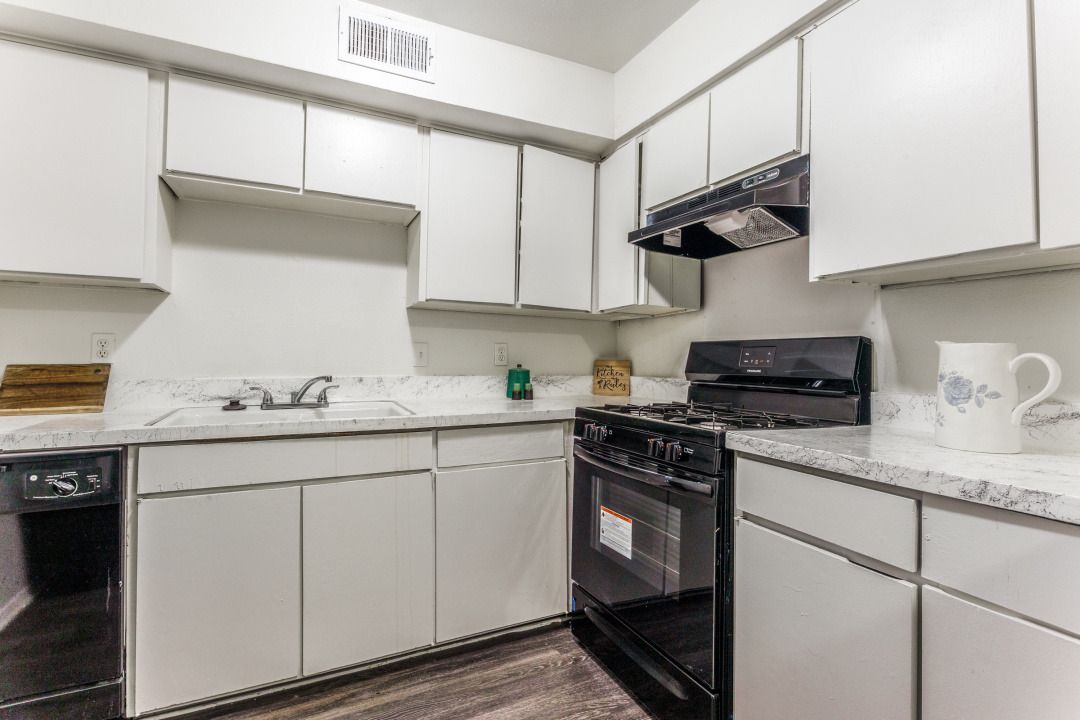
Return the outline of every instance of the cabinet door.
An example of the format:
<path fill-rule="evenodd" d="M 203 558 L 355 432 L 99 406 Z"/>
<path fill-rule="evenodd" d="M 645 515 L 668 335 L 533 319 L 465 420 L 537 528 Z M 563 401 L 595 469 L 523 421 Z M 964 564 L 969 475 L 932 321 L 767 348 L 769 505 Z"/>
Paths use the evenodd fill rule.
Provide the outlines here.
<path fill-rule="evenodd" d="M 303 487 L 303 673 L 308 675 L 430 645 L 434 639 L 434 528 L 432 474 L 428 473 L 399 476 L 367 478 Z"/>
<path fill-rule="evenodd" d="M 418 180 L 419 137 L 416 125 L 310 103 L 307 106 L 304 186 L 307 190 L 378 201 L 415 205 Z"/>
<path fill-rule="evenodd" d="M 739 519 L 736 527 L 734 700 L 736 717 L 742 720 L 873 718 L 877 720 L 913 720 L 916 716 L 916 667 L 917 587 L 856 565 L 838 556 Z"/>
<path fill-rule="evenodd" d="M 436 639 L 441 642 L 555 615 L 566 612 L 567 588 L 566 468 L 564 459 L 555 461 L 438 472 L 436 476 Z"/>
<path fill-rule="evenodd" d="M 1035 242 L 1032 105 L 1028 32 L 1027 3 L 1017 0 L 986 0 L 975 13 L 968 2 L 862 0 L 822 24 L 806 38 L 812 124 L 810 275 L 821 276 Z"/>
<path fill-rule="evenodd" d="M 522 155 L 521 232 L 519 302 L 528 305 L 589 311 L 592 304 L 593 214 L 595 164 L 529 146 L 524 146 Z"/>
<path fill-rule="evenodd" d="M 1035 0 L 1034 5 L 1038 111 L 1040 238 L 1042 247 L 1049 248 L 1080 244 L 1080 236 L 1075 223 L 1075 199 L 1080 193 L 1080 181 L 1075 170 L 1080 164 L 1080 135 L 1077 131 L 1076 120 L 1080 115 L 1080 87 L 1076 75 L 1080 62 L 1080 48 L 1075 40 L 1080 36 L 1080 4 L 1072 0 Z"/>
<path fill-rule="evenodd" d="M 922 590 L 922 719 L 927 720 L 1015 720 L 1019 718 L 1046 720 L 1070 720 L 1076 717 L 1080 702 L 1080 640 L 957 598 L 927 586 Z"/>
<path fill-rule="evenodd" d="M 299 189 L 302 183 L 304 144 L 304 107 L 300 100 L 245 89 L 229 85 L 172 75 L 169 79 L 166 170 L 294 189 Z"/>
<path fill-rule="evenodd" d="M 649 209 L 701 188 L 707 184 L 707 174 L 709 134 L 709 95 L 703 95 L 680 108 L 651 127 L 645 136 L 643 149 L 642 204 L 644 208 Z"/>
<path fill-rule="evenodd" d="M 760 165 L 799 152 L 801 137 L 801 81 L 800 40 L 794 39 L 758 59 L 719 84 L 710 94 L 709 184 L 716 183 Z"/>
<path fill-rule="evenodd" d="M 638 144 L 635 140 L 619 148 L 600 164 L 598 173 L 597 204 L 597 284 L 598 310 L 604 311 L 637 304 L 636 279 L 640 250 L 628 242 L 628 235 L 636 226 L 638 183 Z"/>
<path fill-rule="evenodd" d="M 430 141 L 428 200 L 426 211 L 426 245 L 427 295 L 429 299 L 514 305 L 517 247 L 518 147 L 441 131 L 432 130 Z"/>
<path fill-rule="evenodd" d="M 0 87 L 3 93 L 4 111 L 0 115 L 0 157 L 4 158 L 0 179 L 0 214 L 4 226 L 0 234 L 0 271 L 139 279 L 142 275 L 146 234 L 149 80 L 146 69 L 10 42 L 0 42 Z"/>
<path fill-rule="evenodd" d="M 135 712 L 140 713 L 297 677 L 300 670 L 300 488 L 285 488 L 142 500 L 138 501 L 135 637 Z"/>

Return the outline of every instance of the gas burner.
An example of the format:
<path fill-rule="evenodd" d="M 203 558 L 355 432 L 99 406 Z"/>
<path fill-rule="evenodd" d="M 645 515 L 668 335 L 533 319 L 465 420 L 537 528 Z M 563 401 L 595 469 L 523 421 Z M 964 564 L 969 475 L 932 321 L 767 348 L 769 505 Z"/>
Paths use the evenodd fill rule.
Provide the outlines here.
<path fill-rule="evenodd" d="M 820 427 L 823 423 L 818 420 L 783 413 L 769 412 L 738 407 L 730 403 L 670 402 L 645 405 L 618 405 L 608 404 L 603 407 L 604 411 L 653 419 L 711 430 L 741 429 L 802 428 Z"/>

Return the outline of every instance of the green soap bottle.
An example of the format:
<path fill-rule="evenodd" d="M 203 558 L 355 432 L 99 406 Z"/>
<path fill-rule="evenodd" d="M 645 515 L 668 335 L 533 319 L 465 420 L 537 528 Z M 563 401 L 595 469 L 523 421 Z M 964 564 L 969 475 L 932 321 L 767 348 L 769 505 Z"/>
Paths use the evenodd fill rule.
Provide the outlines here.
<path fill-rule="evenodd" d="M 530 382 L 530 370 L 522 367 L 520 363 L 516 367 L 508 370 L 506 398 L 513 398 L 513 385 L 518 384 L 522 388 Z"/>

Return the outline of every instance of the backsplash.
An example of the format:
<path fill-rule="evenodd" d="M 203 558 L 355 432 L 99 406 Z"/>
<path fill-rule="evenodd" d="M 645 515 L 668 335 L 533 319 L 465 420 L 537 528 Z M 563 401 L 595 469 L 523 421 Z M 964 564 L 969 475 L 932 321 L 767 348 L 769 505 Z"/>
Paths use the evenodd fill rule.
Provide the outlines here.
<path fill-rule="evenodd" d="M 278 400 L 288 400 L 289 393 L 300 387 L 306 379 L 302 377 L 151 379 L 120 380 L 110 384 L 105 410 L 128 410 L 221 404 L 233 398 L 244 398 L 253 403 L 258 402 L 258 393 L 247 389 L 253 385 L 266 386 Z M 455 375 L 433 376 L 380 375 L 376 376 L 334 376 L 334 384 L 341 386 L 330 393 L 333 401 L 387 399 L 404 401 L 411 400 L 465 399 L 505 397 L 506 375 Z M 536 375 L 532 380 L 536 397 L 591 395 L 592 375 Z M 646 400 L 685 400 L 687 383 L 684 379 L 655 377 L 631 377 L 631 389 L 633 396 Z M 595 404 L 601 404 L 605 399 L 598 396 Z"/>

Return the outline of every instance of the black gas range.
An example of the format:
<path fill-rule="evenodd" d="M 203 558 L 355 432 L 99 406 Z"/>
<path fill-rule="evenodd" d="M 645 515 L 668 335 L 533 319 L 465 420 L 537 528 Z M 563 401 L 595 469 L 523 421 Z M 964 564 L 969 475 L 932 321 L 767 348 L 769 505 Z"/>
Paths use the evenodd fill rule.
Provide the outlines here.
<path fill-rule="evenodd" d="M 577 409 L 575 423 L 572 562 L 573 609 L 570 626 L 577 638 L 657 717 L 663 720 L 726 720 L 731 714 L 733 543 L 733 454 L 724 447 L 727 431 L 812 428 L 869 423 L 873 349 L 868 338 L 837 337 L 691 343 L 686 369 L 689 385 L 687 401 L 643 405 L 613 404 Z"/>

